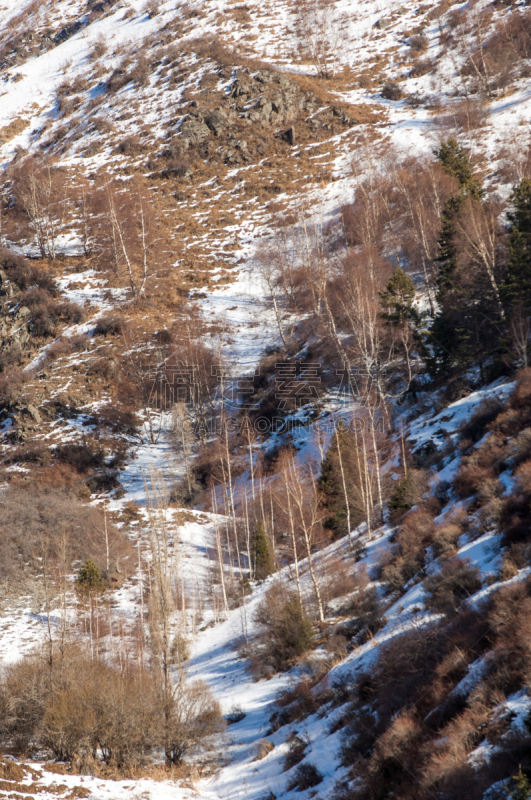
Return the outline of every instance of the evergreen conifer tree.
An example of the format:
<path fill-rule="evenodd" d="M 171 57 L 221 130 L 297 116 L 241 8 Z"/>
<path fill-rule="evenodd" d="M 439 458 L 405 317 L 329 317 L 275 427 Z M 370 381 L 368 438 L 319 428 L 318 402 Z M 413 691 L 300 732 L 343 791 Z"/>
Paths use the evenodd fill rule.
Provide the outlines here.
<path fill-rule="evenodd" d="M 77 582 L 79 591 L 83 594 L 89 594 L 93 592 L 100 593 L 104 591 L 105 587 L 104 581 L 97 566 L 92 559 L 88 559 L 79 570 Z"/>
<path fill-rule="evenodd" d="M 458 234 L 465 202 L 481 203 L 483 194 L 479 181 L 474 175 L 465 152 L 454 139 L 440 145 L 436 153 L 445 171 L 454 177 L 459 185 L 459 194 L 455 194 L 446 201 L 441 218 L 441 230 L 439 238 L 439 254 L 436 260 L 439 265 L 436 297 L 438 308 L 427 342 L 429 351 L 426 356 L 429 373 L 434 377 L 443 377 L 463 373 L 475 362 L 481 364 L 496 352 L 499 340 L 498 315 L 493 308 L 492 288 L 486 283 L 484 273 L 467 264 L 464 251 L 461 247 Z"/>
<path fill-rule="evenodd" d="M 520 766 L 518 774 L 512 777 L 512 781 L 513 785 L 507 796 L 513 800 L 529 800 L 531 797 L 531 782 Z"/>
<path fill-rule="evenodd" d="M 259 580 L 263 580 L 274 572 L 274 556 L 269 538 L 262 522 L 258 520 L 254 540 L 254 567 L 255 577 Z"/>
<path fill-rule="evenodd" d="M 335 431 L 325 458 L 322 463 L 319 485 L 322 493 L 322 503 L 328 515 L 324 521 L 325 526 L 333 532 L 336 537 L 348 535 L 347 514 L 345 503 L 345 494 L 338 453 L 338 438 L 342 456 L 342 462 L 349 502 L 351 526 L 357 526 L 364 518 L 363 502 L 360 496 L 360 486 L 362 482 L 362 476 L 360 470 L 361 459 L 356 444 L 355 436 L 347 427 Z"/>
<path fill-rule="evenodd" d="M 385 291 L 379 292 L 382 306 L 384 310 L 382 317 L 392 324 L 399 325 L 411 322 L 419 326 L 421 318 L 419 313 L 413 305 L 413 301 L 415 297 L 415 288 L 412 279 L 399 267 L 394 270 L 392 277 L 388 282 Z"/>
<path fill-rule="evenodd" d="M 436 259 L 439 265 L 436 299 L 439 310 L 435 317 L 428 339 L 431 353 L 427 358 L 428 367 L 432 376 L 447 375 L 455 368 L 462 369 L 470 364 L 471 357 L 467 319 L 466 298 L 460 284 L 458 274 L 458 254 L 456 244 L 456 223 L 464 198 L 458 195 L 449 198 L 445 205 L 441 219 L 441 231 L 438 244 L 440 253 Z"/>
<path fill-rule="evenodd" d="M 476 200 L 481 200 L 483 193 L 480 182 L 474 175 L 468 158 L 463 148 L 461 148 L 455 139 L 451 138 L 446 142 L 442 142 L 440 147 L 434 152 L 446 172 L 457 180 L 462 195 L 468 195 Z"/>
<path fill-rule="evenodd" d="M 508 214 L 508 218 L 511 224 L 509 242 L 509 251 L 506 277 L 502 290 L 503 301 L 507 312 L 516 305 L 522 306 L 526 311 L 531 312 L 531 180 L 524 178 L 514 190 L 512 196 L 514 211 Z"/>

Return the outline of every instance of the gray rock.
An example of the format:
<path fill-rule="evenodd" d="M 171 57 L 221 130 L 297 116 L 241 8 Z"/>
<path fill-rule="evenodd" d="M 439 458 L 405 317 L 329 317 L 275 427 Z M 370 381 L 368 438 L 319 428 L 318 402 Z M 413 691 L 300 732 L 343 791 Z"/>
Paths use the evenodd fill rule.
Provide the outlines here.
<path fill-rule="evenodd" d="M 166 172 L 170 175 L 180 178 L 187 179 L 193 179 L 193 173 L 191 169 L 187 165 L 181 164 L 177 164 L 168 168 Z"/>
<path fill-rule="evenodd" d="M 260 118 L 265 122 L 269 121 L 272 111 L 272 104 L 267 100 L 260 110 Z"/>
<path fill-rule="evenodd" d="M 216 110 L 206 116 L 204 122 L 213 133 L 217 136 L 222 132 L 227 125 L 229 120 L 227 116 L 224 112 L 220 110 Z"/>
<path fill-rule="evenodd" d="M 374 27 L 380 30 L 383 30 L 389 27 L 390 23 L 390 21 L 384 18 L 380 18 L 375 24 Z"/>
<path fill-rule="evenodd" d="M 241 78 L 237 78 L 234 82 L 231 87 L 230 93 L 230 97 L 235 98 L 243 98 L 247 96 L 251 91 L 251 87 L 249 81 Z"/>
<path fill-rule="evenodd" d="M 293 126 L 281 133 L 280 138 L 291 146 L 295 145 L 295 130 Z"/>
<path fill-rule="evenodd" d="M 21 409 L 21 413 L 26 414 L 32 417 L 34 421 L 39 425 L 41 421 L 41 416 L 39 412 L 35 406 L 31 404 L 29 404 Z"/>
<path fill-rule="evenodd" d="M 187 140 L 190 144 L 194 144 L 203 140 L 209 136 L 211 131 L 202 119 L 198 118 L 191 118 L 193 117 L 184 120 L 181 126 L 182 138 Z"/>

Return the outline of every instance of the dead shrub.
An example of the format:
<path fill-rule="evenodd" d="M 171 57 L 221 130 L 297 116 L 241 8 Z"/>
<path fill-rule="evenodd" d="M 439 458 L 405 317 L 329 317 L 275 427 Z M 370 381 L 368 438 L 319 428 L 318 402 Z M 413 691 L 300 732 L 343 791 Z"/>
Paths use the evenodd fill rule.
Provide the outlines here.
<path fill-rule="evenodd" d="M 417 78 L 430 73 L 434 68 L 433 62 L 428 59 L 422 59 L 415 63 L 410 71 L 409 76 L 411 78 Z"/>
<path fill-rule="evenodd" d="M 322 672 L 318 670 L 309 676 L 304 677 L 291 687 L 281 693 L 278 697 L 276 703 L 278 708 L 270 718 L 271 730 L 276 730 L 285 725 L 302 720 L 318 712 L 322 705 L 328 702 L 334 696 L 330 689 L 315 691 L 314 687 L 322 678 Z"/>
<path fill-rule="evenodd" d="M 40 337 L 56 336 L 59 322 L 67 324 L 77 324 L 84 319 L 84 310 L 75 303 L 69 301 L 57 302 L 45 289 L 37 288 L 29 288 L 20 299 L 20 304 L 30 309 L 31 313 L 30 328 L 35 336 Z"/>
<path fill-rule="evenodd" d="M 344 597 L 356 591 L 360 591 L 364 590 L 369 581 L 366 571 L 365 566 L 353 565 L 338 557 L 327 561 L 327 573 L 329 576 L 322 590 L 324 595 L 328 601 L 338 598 Z"/>
<path fill-rule="evenodd" d="M 348 638 L 356 636 L 358 642 L 362 642 L 375 635 L 387 623 L 383 611 L 383 607 L 375 586 L 364 590 L 361 590 L 351 597 L 342 611 L 351 615 L 351 619 L 337 628 L 337 633 Z"/>
<path fill-rule="evenodd" d="M 480 98 L 468 97 L 464 99 L 456 101 L 445 107 L 445 112 L 438 120 L 440 127 L 459 132 L 458 133 L 464 132 L 469 133 L 484 125 L 490 112 L 489 108 L 485 101 Z"/>
<path fill-rule="evenodd" d="M 518 434 L 516 438 L 509 443 L 509 457 L 514 466 L 518 466 L 521 462 L 531 458 L 531 428 L 527 427 Z"/>
<path fill-rule="evenodd" d="M 101 59 L 105 55 L 107 51 L 107 44 L 105 39 L 102 35 L 95 43 L 90 55 L 91 61 L 97 61 Z"/>
<path fill-rule="evenodd" d="M 101 357 L 103 358 L 98 358 L 90 362 L 87 368 L 87 375 L 106 380 L 112 376 L 115 370 L 113 362 L 109 358 Z"/>
<path fill-rule="evenodd" d="M 121 770 L 145 764 L 159 748 L 169 746 L 176 755 L 176 763 L 189 753 L 196 753 L 203 749 L 210 735 L 220 730 L 222 724 L 219 706 L 204 683 L 181 681 L 170 701 L 162 699 L 157 682 L 149 672 L 129 666 L 125 669 L 94 660 L 79 648 L 68 644 L 61 657 L 51 664 L 38 654 L 27 657 L 5 671 L 0 682 L 0 740 L 2 744 L 15 742 L 19 752 L 27 753 L 32 747 L 46 748 L 59 760 L 72 761 L 78 757 L 91 759 L 97 771 L 98 761 L 114 765 Z"/>
<path fill-rule="evenodd" d="M 106 405 L 101 407 L 88 419 L 88 423 L 108 430 L 120 435 L 133 436 L 137 434 L 140 421 L 134 412 L 117 407 L 113 405 Z M 104 363 L 109 363 L 105 358 Z"/>
<path fill-rule="evenodd" d="M 527 408 L 531 402 L 531 368 L 520 370 L 516 377 L 516 386 L 510 401 L 512 406 L 516 408 Z"/>
<path fill-rule="evenodd" d="M 100 317 L 97 321 L 94 330 L 94 335 L 108 336 L 109 335 L 120 335 L 124 333 L 126 329 L 126 325 L 125 320 L 120 316 L 115 314 L 111 314 Z"/>
<path fill-rule="evenodd" d="M 472 566 L 470 562 L 456 557 L 445 563 L 440 572 L 427 578 L 424 583 L 427 596 L 426 603 L 427 607 L 434 611 L 448 615 L 456 613 L 459 606 L 465 599 L 474 594 L 481 588 L 481 581 L 478 569 Z"/>
<path fill-rule="evenodd" d="M 60 358 L 64 357 L 68 355 L 72 352 L 68 339 L 62 338 L 52 343 L 47 349 L 46 352 L 46 361 L 54 361 Z"/>
<path fill-rule="evenodd" d="M 19 370 L 12 370 L 0 375 L 0 407 L 5 408 L 9 408 L 17 402 L 22 399 L 24 392 L 23 387 L 28 378 L 26 374 Z M 27 401 L 31 403 L 31 398 L 26 396 Z"/>
<path fill-rule="evenodd" d="M 411 49 L 414 56 L 417 56 L 425 53 L 429 45 L 429 41 L 426 35 L 422 34 L 415 34 L 409 38 L 409 45 Z"/>
<path fill-rule="evenodd" d="M 103 450 L 99 445 L 86 441 L 82 443 L 68 443 L 58 446 L 54 452 L 57 460 L 70 466 L 80 473 L 85 473 L 91 470 L 102 468 L 105 464 L 105 454 Z"/>
<path fill-rule="evenodd" d="M 135 82 L 139 86 L 144 86 L 148 83 L 151 70 L 151 64 L 142 52 L 137 59 L 133 68 L 130 73 L 130 79 Z"/>
<path fill-rule="evenodd" d="M 491 36 L 484 42 L 478 42 L 476 52 L 471 54 L 463 72 L 475 76 L 479 69 L 482 74 L 482 79 L 479 83 L 483 91 L 497 91 L 505 89 L 511 81 L 525 70 L 526 63 L 531 57 L 531 15 L 528 10 L 513 12 L 501 25 L 497 25 Z M 479 47 L 483 51 L 483 57 L 478 53 Z"/>
<path fill-rule="evenodd" d="M 135 156 L 139 155 L 143 150 L 143 149 L 139 135 L 130 135 L 117 144 L 115 151 L 122 155 Z"/>
<path fill-rule="evenodd" d="M 308 742 L 296 734 L 291 740 L 289 745 L 289 749 L 284 759 L 283 767 L 283 771 L 288 771 L 301 762 L 304 758 L 305 750 L 307 746 Z"/>
<path fill-rule="evenodd" d="M 480 446 L 472 451 L 469 456 L 464 458 L 454 482 L 454 488 L 459 497 L 464 499 L 474 494 L 478 495 L 476 501 L 479 507 L 500 495 L 504 489 L 496 477 L 504 465 L 507 454 L 507 449 L 504 439 L 498 435 L 492 434 Z"/>
<path fill-rule="evenodd" d="M 479 441 L 485 434 L 490 426 L 504 409 L 504 403 L 497 398 L 487 398 L 479 407 L 471 417 L 460 427 L 460 435 L 461 439 L 468 439 L 475 443 Z"/>
<path fill-rule="evenodd" d="M 294 791 L 292 790 L 303 791 L 315 787 L 323 781 L 323 776 L 313 764 L 309 763 L 301 763 L 296 769 L 292 780 L 288 785 L 288 791 Z"/>
<path fill-rule="evenodd" d="M 325 644 L 325 649 L 339 660 L 345 658 L 348 653 L 348 638 L 340 633 L 333 633 L 328 638 Z"/>
<path fill-rule="evenodd" d="M 410 763 L 416 760 L 416 752 L 422 737 L 422 727 L 412 711 L 402 711 L 391 723 L 385 732 L 377 741 L 372 757 L 369 772 L 369 785 L 374 786 L 380 783 L 399 783 L 410 774 Z"/>
<path fill-rule="evenodd" d="M 519 487 L 525 496 L 531 498 L 531 460 L 527 460 L 519 465 L 515 473 L 515 477 Z"/>
<path fill-rule="evenodd" d="M 255 755 L 252 761 L 259 761 L 264 759 L 268 754 L 274 750 L 274 744 L 267 739 L 263 739 L 258 742 L 255 748 Z"/>
<path fill-rule="evenodd" d="M 426 548 L 432 541 L 436 529 L 431 515 L 424 508 L 417 508 L 407 514 L 402 523 L 396 536 L 391 553 L 384 556 L 382 564 L 382 578 L 389 586 L 391 590 L 401 590 L 406 583 L 424 567 L 426 555 Z"/>
<path fill-rule="evenodd" d="M 404 94 L 400 86 L 396 82 L 392 81 L 387 81 L 384 85 L 381 92 L 381 96 L 385 99 L 393 101 L 398 101 L 403 100 Z"/>
<path fill-rule="evenodd" d="M 438 528 L 434 536 L 433 543 L 434 551 L 438 557 L 447 557 L 455 552 L 458 540 L 462 533 L 462 530 L 459 525 L 451 523 Z"/>
<path fill-rule="evenodd" d="M 16 255 L 7 250 L 2 250 L 0 253 L 0 266 L 6 273 L 10 281 L 16 284 L 21 291 L 24 291 L 31 287 L 35 286 L 47 292 L 50 297 L 56 296 L 57 288 L 53 276 L 42 268 L 33 264 L 21 256 Z"/>
<path fill-rule="evenodd" d="M 528 542 L 531 523 L 531 503 L 529 498 L 520 493 L 513 493 L 504 501 L 500 516 L 500 525 L 503 531 L 502 546 L 506 547 L 513 543 Z"/>

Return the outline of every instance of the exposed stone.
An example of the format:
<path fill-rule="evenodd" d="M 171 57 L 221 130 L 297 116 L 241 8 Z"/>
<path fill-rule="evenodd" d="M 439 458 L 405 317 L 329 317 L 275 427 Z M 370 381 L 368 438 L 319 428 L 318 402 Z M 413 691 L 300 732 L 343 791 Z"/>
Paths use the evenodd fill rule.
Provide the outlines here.
<path fill-rule="evenodd" d="M 181 128 L 183 140 L 187 140 L 188 144 L 185 149 L 187 149 L 190 144 L 195 144 L 207 138 L 210 134 L 210 129 L 201 118 L 189 117 L 183 121 Z"/>
<path fill-rule="evenodd" d="M 193 171 L 185 164 L 179 163 L 174 165 L 169 166 L 167 170 L 163 171 L 165 175 L 172 175 L 172 176 L 184 179 L 193 179 Z"/>
<path fill-rule="evenodd" d="M 30 415 L 38 425 L 41 421 L 41 417 L 39 412 L 35 406 L 31 404 L 29 404 L 22 409 L 22 413 L 26 413 Z"/>
<path fill-rule="evenodd" d="M 29 308 L 24 306 L 21 306 L 17 311 L 15 315 L 14 314 L 14 318 L 18 320 L 25 319 L 31 316 L 31 312 Z"/>
<path fill-rule="evenodd" d="M 280 138 L 291 146 L 293 146 L 295 142 L 295 130 L 292 125 L 290 128 L 280 134 Z"/>
<path fill-rule="evenodd" d="M 228 116 L 224 112 L 220 110 L 216 110 L 206 116 L 204 121 L 210 130 L 217 136 L 222 132 L 227 125 L 229 121 Z"/>
<path fill-rule="evenodd" d="M 380 30 L 382 30 L 388 28 L 391 23 L 390 22 L 390 21 L 384 18 L 380 18 L 375 24 L 374 27 Z"/>

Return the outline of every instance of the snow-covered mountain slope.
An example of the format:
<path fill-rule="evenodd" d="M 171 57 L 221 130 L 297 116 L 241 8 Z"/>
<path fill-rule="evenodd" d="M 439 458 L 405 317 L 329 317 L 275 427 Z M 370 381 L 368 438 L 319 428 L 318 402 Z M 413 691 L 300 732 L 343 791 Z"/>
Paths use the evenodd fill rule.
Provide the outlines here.
<path fill-rule="evenodd" d="M 198 798 L 355 798 L 366 776 L 396 774 L 403 794 L 404 774 L 412 776 L 411 798 L 438 797 L 475 763 L 488 798 L 500 797 L 508 785 L 488 770 L 519 735 L 527 745 L 528 690 L 507 680 L 489 706 L 477 689 L 504 643 L 496 626 L 470 644 L 450 613 L 437 607 L 430 579 L 445 574 L 448 556 L 466 561 L 473 582 L 460 611 L 474 632 L 480 615 L 494 619 L 497 599 L 528 585 L 527 556 L 504 539 L 499 508 L 520 486 L 513 449 L 528 430 L 482 429 L 482 439 L 467 439 L 462 431 L 489 402 L 505 408 L 519 384 L 505 376 L 486 386 L 472 374 L 465 396 L 448 405 L 437 392 L 395 408 L 399 423 L 382 448 L 382 482 L 399 482 L 406 451 L 432 471 L 410 505 L 412 514 L 432 511 L 433 522 L 414 529 L 410 573 L 402 564 L 401 522 L 388 519 L 382 506 L 372 531 L 357 522 L 348 536 L 308 546 L 296 564 L 290 556 L 288 515 L 277 514 L 278 571 L 263 580 L 252 580 L 251 551 L 231 552 L 229 528 L 259 493 L 285 504 L 290 491 L 282 447 L 294 445 L 295 463 L 309 484 L 316 482 L 338 418 L 349 420 L 364 404 L 327 386 L 319 402 L 292 415 L 309 423 L 292 432 L 236 444 L 234 490 L 222 457 L 199 510 L 181 509 L 178 491 L 189 472 L 172 409 L 152 403 L 161 364 L 200 365 L 212 381 L 264 373 L 263 394 L 275 381 L 267 371 L 279 352 L 304 360 L 323 353 L 308 307 L 274 295 L 282 280 L 267 271 L 271 262 L 294 274 L 311 248 L 314 260 L 325 237 L 333 257 L 346 258 L 340 235 L 345 210 L 366 182 L 411 168 L 411 159 L 430 159 L 441 140 L 457 136 L 488 190 L 506 202 L 514 182 L 525 174 L 531 112 L 527 73 L 516 57 L 489 75 L 473 60 L 493 35 L 528 13 L 526 3 L 399 3 L 383 0 L 201 2 L 114 0 L 0 0 L 0 161 L 2 169 L 0 245 L 37 263 L 55 280 L 60 302 L 70 302 L 40 334 L 24 338 L 30 299 L 13 294 L 14 272 L 2 271 L 2 365 L 2 479 L 6 493 L 34 487 L 36 506 L 52 488 L 68 492 L 68 501 L 98 512 L 95 537 L 104 563 L 107 522 L 127 543 L 108 595 L 111 636 L 101 635 L 108 656 L 114 629 L 126 654 L 149 623 L 142 592 L 151 593 L 152 529 L 163 530 L 172 548 L 175 609 L 170 626 L 188 639 L 187 673 L 209 685 L 230 725 L 211 742 L 218 763 L 196 757 L 184 775 L 134 773 L 126 781 L 44 767 L 41 760 L 23 765 L 24 774 L 0 764 L 0 796 Z M 46 561 L 35 543 L 17 554 L 23 577 L 2 583 L 0 660 L 8 666 L 44 646 L 67 624 L 78 633 L 74 585 L 82 554 L 63 570 L 64 593 L 48 598 Z M 310 652 L 286 670 L 257 672 L 253 644 L 262 633 L 256 613 L 273 585 L 296 593 L 300 570 L 300 596 L 318 619 L 314 572 L 326 598 Z M 432 649 L 440 659 L 429 674 L 434 693 L 404 691 L 395 710 L 369 705 L 388 686 L 381 662 L 402 642 L 413 651 Z M 456 484 L 463 468 L 491 438 L 503 434 L 504 459 L 496 461 L 494 496 L 485 502 Z M 49 213 L 35 210 L 30 189 L 51 184 Z M 421 637 L 427 632 L 445 630 L 447 617 L 455 651 Z M 54 216 L 53 253 L 36 220 Z M 223 603 L 223 575 L 243 591 Z M 406 753 L 406 740 L 426 759 L 420 768 Z M 467 751 L 449 752 L 462 725 Z M 255 487 L 252 457 L 266 464 Z M 121 243 L 135 229 L 136 251 Z M 360 597 L 370 597 L 378 611 L 360 607 Z M 200 456 L 219 454 L 213 438 Z M 390 789 L 376 785 L 374 797 L 391 797 Z M 18 288 L 45 287 L 42 276 Z M 393 721 L 383 733 L 378 726 L 388 712 Z M 421 288 L 416 304 L 427 308 L 427 295 Z M 407 669 L 396 655 L 397 681 Z M 464 707 L 470 717 L 449 727 Z M 79 524 L 63 513 L 61 526 Z M 329 326 L 326 340 L 342 340 Z"/>

